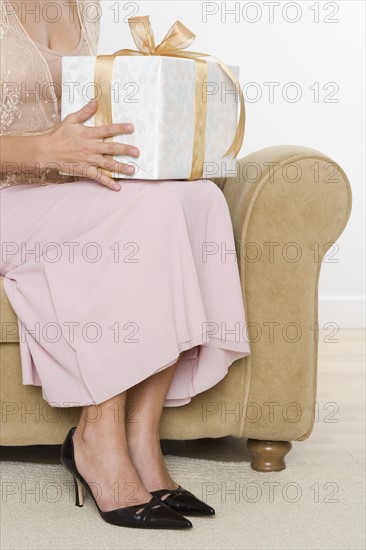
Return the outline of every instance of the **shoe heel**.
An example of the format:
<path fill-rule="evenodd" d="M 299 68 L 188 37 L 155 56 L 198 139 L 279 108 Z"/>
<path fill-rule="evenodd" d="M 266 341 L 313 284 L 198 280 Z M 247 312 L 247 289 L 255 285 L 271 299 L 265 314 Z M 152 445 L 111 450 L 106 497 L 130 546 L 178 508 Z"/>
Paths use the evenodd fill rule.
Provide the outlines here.
<path fill-rule="evenodd" d="M 83 487 L 80 481 L 75 477 L 74 478 L 75 498 L 75 505 L 79 507 L 83 507 L 84 502 L 83 491 Z"/>

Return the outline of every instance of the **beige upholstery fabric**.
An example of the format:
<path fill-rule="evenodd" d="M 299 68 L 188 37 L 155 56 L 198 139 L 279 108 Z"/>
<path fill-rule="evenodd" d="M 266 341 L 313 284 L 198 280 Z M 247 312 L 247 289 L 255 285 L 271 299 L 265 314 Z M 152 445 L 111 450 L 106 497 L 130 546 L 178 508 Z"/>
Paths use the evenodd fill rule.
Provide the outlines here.
<path fill-rule="evenodd" d="M 241 278 L 251 339 L 251 356 L 235 362 L 224 379 L 211 389 L 196 396 L 187 406 L 164 409 L 160 437 L 170 439 L 190 439 L 231 435 L 266 440 L 302 440 L 310 436 L 314 423 L 314 406 L 316 399 L 317 359 L 318 283 L 322 259 L 331 244 L 336 241 L 344 229 L 350 216 L 352 200 L 350 184 L 343 170 L 322 153 L 305 147 L 284 145 L 263 149 L 240 160 L 239 177 L 216 181 L 225 194 L 231 214 L 240 265 Z M 1 403 L 2 409 L 0 445 L 61 444 L 68 428 L 76 424 L 81 408 L 65 409 L 52 408 L 42 399 L 40 387 L 22 385 L 17 319 L 5 295 L 1 283 L 0 358 Z"/>

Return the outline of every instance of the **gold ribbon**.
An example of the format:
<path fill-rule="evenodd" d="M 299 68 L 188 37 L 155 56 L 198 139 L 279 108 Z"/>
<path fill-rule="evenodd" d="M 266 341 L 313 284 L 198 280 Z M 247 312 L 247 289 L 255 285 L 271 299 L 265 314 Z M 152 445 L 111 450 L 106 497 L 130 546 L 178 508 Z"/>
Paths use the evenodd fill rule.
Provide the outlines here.
<path fill-rule="evenodd" d="M 95 125 L 98 126 L 112 123 L 112 110 L 111 89 L 114 61 L 117 56 L 163 56 L 192 59 L 196 62 L 195 115 L 195 122 L 193 148 L 192 167 L 189 180 L 202 178 L 205 147 L 205 137 L 207 106 L 207 100 L 203 102 L 203 85 L 207 80 L 207 63 L 201 57 L 208 57 L 215 60 L 235 86 L 235 77 L 231 70 L 219 59 L 204 53 L 182 51 L 189 47 L 196 37 L 192 32 L 179 21 L 172 26 L 160 44 L 155 45 L 154 35 L 148 16 L 139 16 L 128 19 L 131 34 L 138 50 L 124 49 L 118 50 L 113 55 L 97 55 L 94 74 L 94 97 L 98 96 L 97 87 L 101 93 L 102 101 L 98 102 L 98 109 L 95 115 Z M 244 99 L 241 88 L 237 87 L 240 103 L 240 113 L 236 133 L 232 143 L 224 155 L 227 156 L 231 154 L 235 157 L 238 153 L 242 145 L 244 133 L 245 113 Z M 112 177 L 112 173 L 108 169 L 103 171 Z M 109 141 L 112 139 L 107 137 L 105 141 Z"/>

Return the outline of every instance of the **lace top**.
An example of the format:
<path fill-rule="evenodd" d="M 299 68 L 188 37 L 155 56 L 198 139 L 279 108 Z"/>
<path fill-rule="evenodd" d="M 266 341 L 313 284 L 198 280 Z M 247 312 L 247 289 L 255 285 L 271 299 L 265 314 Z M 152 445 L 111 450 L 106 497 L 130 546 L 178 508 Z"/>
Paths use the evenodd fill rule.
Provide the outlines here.
<path fill-rule="evenodd" d="M 61 76 L 61 58 L 63 54 L 38 44 L 29 37 L 8 0 L 0 0 L 0 61 L 1 77 L 0 100 L 0 135 L 34 135 L 47 133 L 60 122 Z M 96 55 L 99 35 L 100 11 L 99 0 L 76 0 L 81 29 L 81 39 L 76 49 L 66 55 Z M 0 188 L 27 183 L 48 184 L 57 176 L 57 181 L 74 181 L 73 176 L 59 176 L 55 167 L 51 166 L 33 173 L 22 171 L 20 166 L 15 166 L 0 174 Z"/>

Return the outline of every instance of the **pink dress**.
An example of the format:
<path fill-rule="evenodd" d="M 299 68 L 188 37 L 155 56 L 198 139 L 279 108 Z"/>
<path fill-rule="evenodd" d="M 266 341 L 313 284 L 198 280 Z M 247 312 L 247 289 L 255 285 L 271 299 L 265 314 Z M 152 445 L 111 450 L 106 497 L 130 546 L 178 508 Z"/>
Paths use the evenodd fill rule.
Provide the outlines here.
<path fill-rule="evenodd" d="M 1 256 L 0 273 L 4 278 L 4 290 L 18 317 L 23 384 L 41 385 L 43 398 L 52 406 L 67 407 L 101 403 L 179 361 L 164 406 L 180 406 L 189 402 L 193 396 L 215 385 L 227 374 L 229 366 L 236 360 L 250 354 L 232 224 L 226 200 L 220 188 L 212 181 L 159 181 L 121 180 L 121 192 L 116 193 L 92 181 L 79 181 L 62 184 L 23 184 L 1 189 Z M 61 82 L 61 54 L 39 46 L 48 64 L 54 82 Z M 88 55 L 87 46 L 83 37 L 74 55 Z"/>

